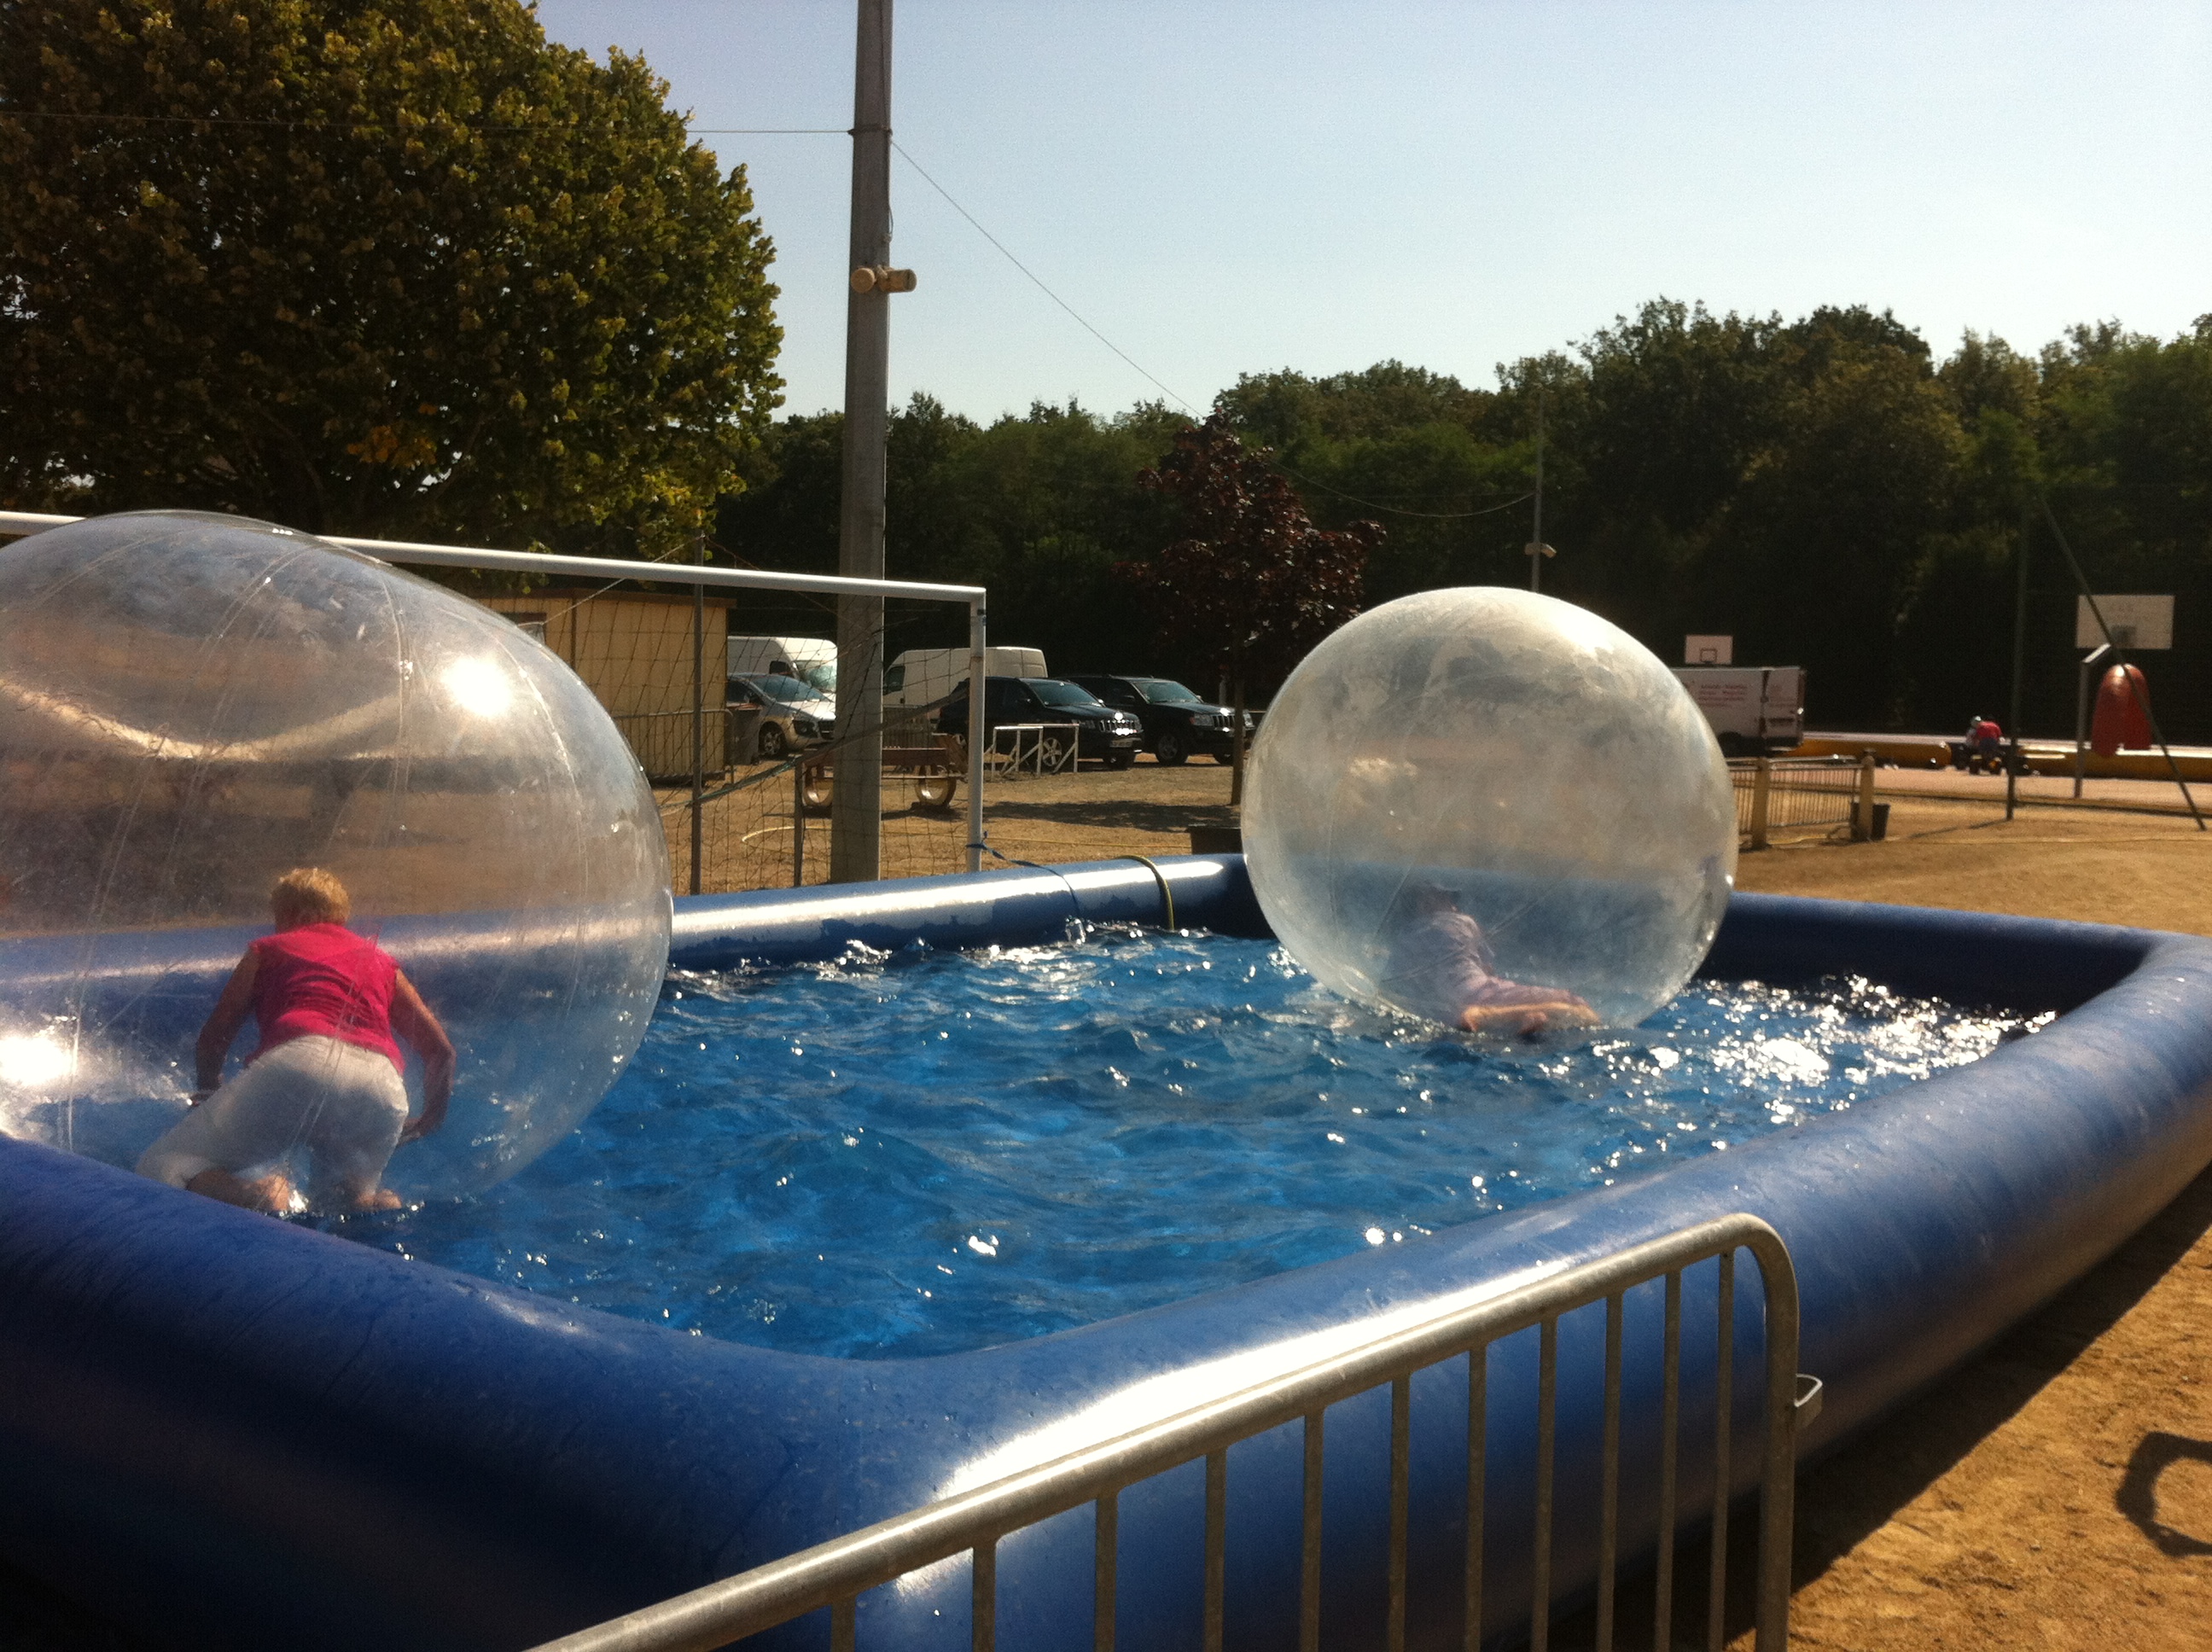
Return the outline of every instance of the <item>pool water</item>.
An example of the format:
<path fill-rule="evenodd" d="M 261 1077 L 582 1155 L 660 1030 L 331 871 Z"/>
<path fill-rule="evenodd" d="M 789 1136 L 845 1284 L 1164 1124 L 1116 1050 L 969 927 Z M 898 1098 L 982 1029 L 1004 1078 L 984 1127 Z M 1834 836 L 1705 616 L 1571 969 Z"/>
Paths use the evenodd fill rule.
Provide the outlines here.
<path fill-rule="evenodd" d="M 890 957 L 859 950 L 832 965 L 671 975 L 646 1042 L 623 1078 L 575 1134 L 513 1180 L 469 1199 L 333 1224 L 371 1243 L 580 1303 L 740 1342 L 850 1357 L 954 1352 L 1080 1325 L 1593 1187 L 1803 1123 L 1937 1070 L 1976 1060 L 2033 1021 L 1960 1010 L 1851 980 L 1804 991 L 1698 981 L 1643 1026 L 1527 1043 L 1474 1040 L 1350 1005 L 1322 991 L 1275 943 L 1104 929 L 1056 946 Z"/>

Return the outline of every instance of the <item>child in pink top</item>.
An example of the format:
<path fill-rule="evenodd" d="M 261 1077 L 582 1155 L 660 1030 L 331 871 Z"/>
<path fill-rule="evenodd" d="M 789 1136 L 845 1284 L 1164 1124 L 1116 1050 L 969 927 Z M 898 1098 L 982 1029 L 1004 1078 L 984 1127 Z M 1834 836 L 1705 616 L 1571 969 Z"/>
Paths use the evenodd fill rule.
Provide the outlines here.
<path fill-rule="evenodd" d="M 197 1040 L 194 1108 L 141 1157 L 140 1174 L 250 1209 L 279 1213 L 294 1207 L 295 1190 L 281 1170 L 251 1177 L 244 1173 L 304 1147 L 312 1163 L 311 1203 L 357 1209 L 395 1207 L 398 1197 L 379 1183 L 395 1146 L 436 1131 L 447 1113 L 456 1058 L 445 1030 L 388 954 L 345 927 L 351 904 L 342 883 L 321 868 L 301 868 L 283 874 L 270 896 L 276 932 L 250 945 Z M 418 1052 L 425 1068 L 423 1113 L 410 1121 L 396 1033 Z M 259 1042 L 243 1073 L 226 1084 L 220 1081 L 228 1051 L 250 1012 L 258 1024 Z"/>

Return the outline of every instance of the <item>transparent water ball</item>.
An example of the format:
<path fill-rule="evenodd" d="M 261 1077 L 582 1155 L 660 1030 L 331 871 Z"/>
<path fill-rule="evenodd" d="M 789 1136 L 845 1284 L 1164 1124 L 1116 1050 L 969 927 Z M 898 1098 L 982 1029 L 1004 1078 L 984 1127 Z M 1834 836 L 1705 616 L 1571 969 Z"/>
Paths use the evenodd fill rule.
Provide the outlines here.
<path fill-rule="evenodd" d="M 270 888 L 283 871 L 312 864 L 336 872 L 352 897 L 354 930 L 380 940 L 447 1026 L 459 1054 L 451 1113 L 441 1131 L 396 1151 L 385 1181 L 407 1198 L 464 1193 L 514 1173 L 563 1138 L 603 1096 L 639 1045 L 665 976 L 671 916 L 666 848 L 650 789 L 613 721 L 568 665 L 506 618 L 456 593 L 366 556 L 290 531 L 232 517 L 143 512 L 87 519 L 0 546 L 0 1130 L 126 1165 L 185 1112 L 197 1032 L 247 942 L 270 931 Z M 254 1046 L 251 1021 L 232 1048 L 231 1074 Z M 408 1089 L 419 1112 L 421 1064 L 409 1057 Z"/>
<path fill-rule="evenodd" d="M 1666 665 L 1627 634 L 1584 609 L 1528 592 L 1482 586 L 1420 592 L 1368 611 L 1327 638 L 1298 665 L 1270 706 L 1252 752 L 1242 833 L 1259 903 L 1286 948 L 1324 985 L 1348 996 L 1477 1030 L 1520 1030 L 1511 1006 L 1558 1001 L 1588 1006 L 1550 1017 L 1552 1024 L 1633 1024 L 1675 995 L 1709 951 L 1733 884 L 1738 834 L 1728 768 L 1705 718 Z M 1488 1001 L 1502 1005 L 1498 1019 L 1462 1013 Z"/>

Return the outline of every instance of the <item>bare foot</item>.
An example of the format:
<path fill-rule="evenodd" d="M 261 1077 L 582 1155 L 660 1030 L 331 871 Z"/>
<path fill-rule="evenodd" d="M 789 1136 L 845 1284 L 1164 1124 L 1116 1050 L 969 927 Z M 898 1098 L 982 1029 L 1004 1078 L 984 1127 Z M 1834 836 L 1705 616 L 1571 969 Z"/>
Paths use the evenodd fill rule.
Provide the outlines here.
<path fill-rule="evenodd" d="M 1462 1013 L 1462 1024 L 1469 1032 L 1504 1034 L 1527 1039 L 1534 1039 L 1553 1028 L 1591 1027 L 1599 1024 L 1595 1013 L 1580 999 L 1565 999 L 1558 1001 L 1531 1005 L 1470 1006 Z"/>
<path fill-rule="evenodd" d="M 191 1178 L 186 1185 L 189 1191 L 248 1210 L 273 1215 L 288 1213 L 295 1203 L 295 1192 L 288 1178 L 280 1172 L 253 1179 L 241 1178 L 225 1169 L 211 1168 Z"/>
<path fill-rule="evenodd" d="M 361 1212 L 396 1210 L 402 1207 L 403 1200 L 392 1189 L 380 1187 L 352 1200 L 352 1208 Z"/>

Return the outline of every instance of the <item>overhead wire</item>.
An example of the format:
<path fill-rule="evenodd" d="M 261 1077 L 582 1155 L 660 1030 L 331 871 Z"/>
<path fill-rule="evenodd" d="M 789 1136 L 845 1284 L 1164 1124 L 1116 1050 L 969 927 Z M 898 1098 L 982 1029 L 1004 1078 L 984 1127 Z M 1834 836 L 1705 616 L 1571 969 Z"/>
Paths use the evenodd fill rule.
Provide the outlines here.
<path fill-rule="evenodd" d="M 0 107 L 0 118 L 128 125 L 161 125 L 264 127 L 300 131 L 353 131 L 398 129 L 402 123 L 390 119 L 350 121 L 221 115 L 143 114 L 117 112 L 37 110 Z M 547 121 L 509 123 L 440 120 L 426 116 L 417 122 L 417 129 L 485 133 L 556 132 L 611 129 L 612 123 Z M 757 127 L 753 128 L 710 128 L 685 123 L 687 132 L 696 135 L 850 135 L 847 128 Z"/>
<path fill-rule="evenodd" d="M 915 173 L 1039 290 L 1126 364 L 1195 418 L 1202 417 L 1194 404 L 1173 389 L 1115 343 L 1010 250 L 894 138 L 891 146 Z M 1414 510 L 1362 497 L 1300 473 L 1270 454 L 1263 462 L 1292 482 L 1333 495 L 1349 502 L 1396 515 L 1432 520 L 1462 520 L 1510 509 L 1534 496 L 1527 492 L 1503 503 L 1462 512 L 1431 512 Z"/>

